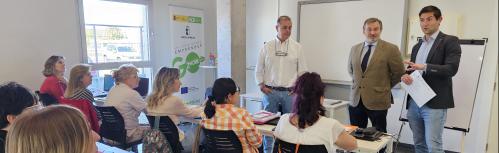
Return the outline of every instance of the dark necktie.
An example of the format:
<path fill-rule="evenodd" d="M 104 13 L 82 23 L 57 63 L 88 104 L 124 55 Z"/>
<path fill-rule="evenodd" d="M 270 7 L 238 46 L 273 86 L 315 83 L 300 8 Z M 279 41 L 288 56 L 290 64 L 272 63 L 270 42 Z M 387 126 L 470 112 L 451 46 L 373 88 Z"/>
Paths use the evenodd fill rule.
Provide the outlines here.
<path fill-rule="evenodd" d="M 371 47 L 374 45 L 368 45 L 368 49 L 366 53 L 363 58 L 361 65 L 362 72 L 366 72 L 365 71 L 367 67 L 368 62 L 370 54 L 371 54 Z"/>

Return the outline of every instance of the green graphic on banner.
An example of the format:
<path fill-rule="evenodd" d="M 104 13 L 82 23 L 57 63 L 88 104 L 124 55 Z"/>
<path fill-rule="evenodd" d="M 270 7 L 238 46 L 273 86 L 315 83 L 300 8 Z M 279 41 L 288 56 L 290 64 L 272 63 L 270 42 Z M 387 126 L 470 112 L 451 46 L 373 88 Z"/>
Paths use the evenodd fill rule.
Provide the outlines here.
<path fill-rule="evenodd" d="M 205 57 L 201 56 L 194 52 L 190 52 L 186 57 L 186 59 L 184 63 L 179 65 L 178 67 L 180 71 L 180 75 L 181 79 L 185 75 L 187 71 L 191 73 L 196 73 L 199 69 L 200 63 L 204 61 L 205 59 Z M 182 57 L 176 57 L 173 59 L 172 66 L 176 68 L 176 64 L 184 61 Z"/>

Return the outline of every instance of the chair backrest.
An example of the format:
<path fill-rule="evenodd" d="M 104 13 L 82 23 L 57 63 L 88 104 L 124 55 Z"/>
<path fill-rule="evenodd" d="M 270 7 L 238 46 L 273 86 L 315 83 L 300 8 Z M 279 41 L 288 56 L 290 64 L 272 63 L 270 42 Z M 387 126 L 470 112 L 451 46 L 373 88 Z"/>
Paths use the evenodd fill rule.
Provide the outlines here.
<path fill-rule="evenodd" d="M 40 93 L 40 91 L 35 91 L 35 92 L 38 96 L 40 101 L 41 101 L 44 106 L 48 106 L 50 105 L 57 104 L 59 103 L 57 99 L 54 97 L 46 93 Z"/>
<path fill-rule="evenodd" d="M 162 116 L 160 117 L 159 126 L 159 130 L 161 131 L 168 141 L 169 142 L 173 152 L 176 153 L 180 153 L 183 149 L 182 145 L 179 139 L 179 134 L 177 126 L 174 123 L 168 116 Z M 155 116 L 146 115 L 147 118 L 149 122 L 150 127 L 153 128 L 154 128 L 155 120 Z"/>
<path fill-rule="evenodd" d="M 88 100 L 82 99 L 77 99 L 79 100 L 73 99 L 69 99 L 63 98 L 61 99 L 60 100 L 60 104 L 62 104 L 69 105 L 78 109 L 85 115 L 93 130 L 97 132 L 101 131 L 100 130 L 99 121 L 98 119 L 96 110 L 92 104 Z"/>
<path fill-rule="evenodd" d="M 140 77 L 139 84 L 137 88 L 134 88 L 134 90 L 136 90 L 140 95 L 144 97 L 145 96 L 147 96 L 149 87 L 149 78 L 144 78 Z"/>
<path fill-rule="evenodd" d="M 239 140 L 237 135 L 231 130 L 227 131 L 213 130 L 202 128 L 205 137 L 202 143 L 202 153 L 241 153 L 242 151 L 242 146 L 240 141 Z"/>
<path fill-rule="evenodd" d="M 95 106 L 97 110 L 101 116 L 102 122 L 100 131 L 99 135 L 103 138 L 109 139 L 117 142 L 121 144 L 126 144 L 126 131 L 124 127 L 124 120 L 120 113 L 119 113 L 115 107 L 111 106 Z"/>
<path fill-rule="evenodd" d="M 275 138 L 274 146 L 273 149 L 273 153 L 307 153 L 311 152 L 316 153 L 329 153 L 324 145 L 306 145 L 290 143 L 279 139 L 277 138 Z M 298 146 L 298 151 L 296 151 L 296 149 Z"/>

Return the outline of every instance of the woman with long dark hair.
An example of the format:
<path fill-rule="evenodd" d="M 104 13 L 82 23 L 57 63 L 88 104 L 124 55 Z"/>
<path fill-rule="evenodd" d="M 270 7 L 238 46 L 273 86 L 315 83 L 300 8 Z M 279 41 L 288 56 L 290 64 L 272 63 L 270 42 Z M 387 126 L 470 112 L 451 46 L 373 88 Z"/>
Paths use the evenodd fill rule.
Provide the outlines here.
<path fill-rule="evenodd" d="M 325 109 L 322 104 L 324 100 L 325 86 L 321 79 L 320 75 L 314 72 L 306 72 L 297 79 L 292 89 L 294 101 L 293 106 L 292 113 L 284 114 L 280 119 L 274 133 L 275 138 L 291 143 L 307 145 L 319 145 L 323 144 L 329 152 L 335 152 L 336 146 L 346 150 L 352 150 L 357 148 L 356 139 L 347 133 L 343 125 L 335 119 L 324 117 Z"/>
<path fill-rule="evenodd" d="M 218 78 L 214 83 L 212 90 L 212 94 L 207 102 L 204 110 L 203 119 L 201 125 L 206 129 L 227 131 L 232 130 L 238 137 L 241 143 L 243 153 L 257 153 L 259 145 L 262 143 L 262 136 L 258 131 L 252 120 L 251 116 L 245 109 L 234 106 L 234 104 L 239 102 L 239 89 L 231 78 Z"/>

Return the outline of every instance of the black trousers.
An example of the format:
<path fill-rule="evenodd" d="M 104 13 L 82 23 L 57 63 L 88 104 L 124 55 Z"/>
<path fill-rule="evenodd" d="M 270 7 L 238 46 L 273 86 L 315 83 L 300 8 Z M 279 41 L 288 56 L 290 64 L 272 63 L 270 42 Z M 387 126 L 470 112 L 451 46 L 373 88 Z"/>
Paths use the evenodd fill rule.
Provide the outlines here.
<path fill-rule="evenodd" d="M 349 106 L 349 108 L 350 124 L 353 125 L 357 126 L 360 128 L 366 128 L 368 123 L 368 118 L 371 122 L 373 126 L 379 131 L 387 133 L 386 127 L 387 127 L 386 115 L 387 117 L 387 110 L 370 110 L 366 108 L 363 104 L 362 99 L 361 100 L 360 98 L 359 103 L 356 107 Z"/>

